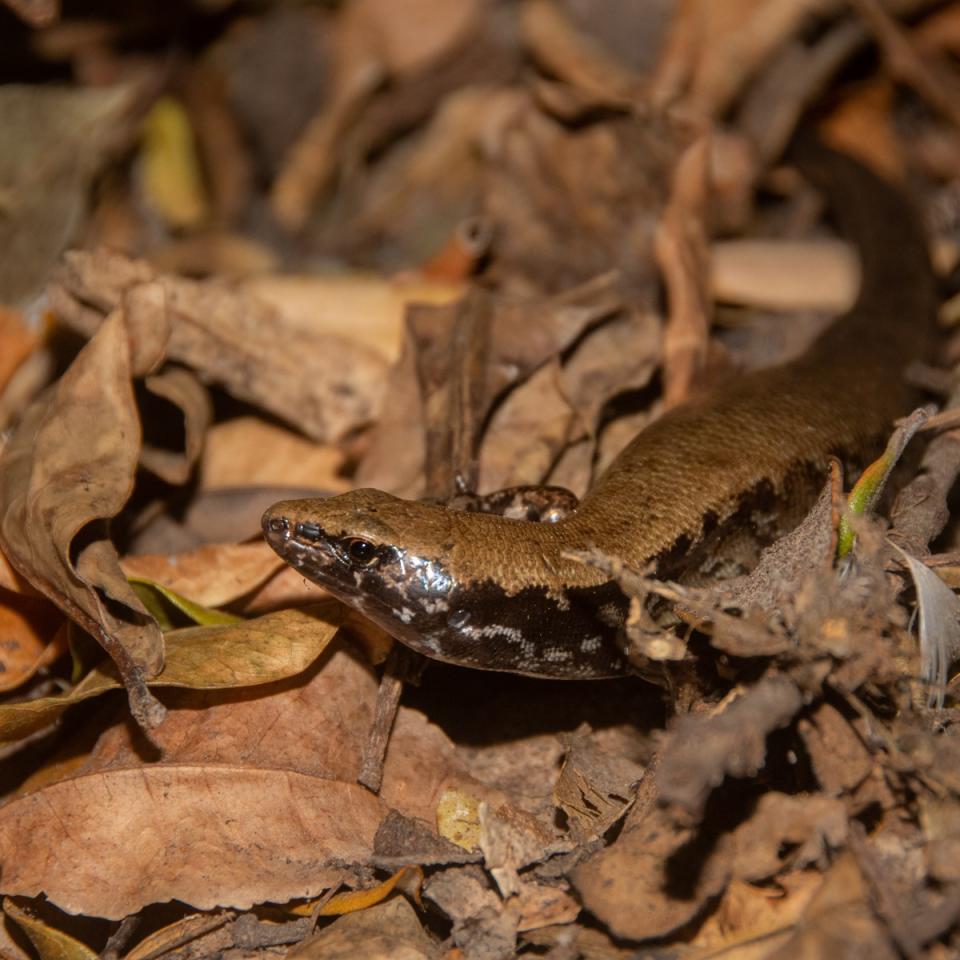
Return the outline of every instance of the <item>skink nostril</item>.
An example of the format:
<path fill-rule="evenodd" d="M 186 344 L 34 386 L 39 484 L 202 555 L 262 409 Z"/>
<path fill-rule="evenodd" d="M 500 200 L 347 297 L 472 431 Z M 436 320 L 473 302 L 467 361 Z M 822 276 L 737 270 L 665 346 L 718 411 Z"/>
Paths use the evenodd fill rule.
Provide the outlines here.
<path fill-rule="evenodd" d="M 316 523 L 306 522 L 298 522 L 295 526 L 294 531 L 294 535 L 300 538 L 316 541 L 321 538 L 321 529 Z"/>

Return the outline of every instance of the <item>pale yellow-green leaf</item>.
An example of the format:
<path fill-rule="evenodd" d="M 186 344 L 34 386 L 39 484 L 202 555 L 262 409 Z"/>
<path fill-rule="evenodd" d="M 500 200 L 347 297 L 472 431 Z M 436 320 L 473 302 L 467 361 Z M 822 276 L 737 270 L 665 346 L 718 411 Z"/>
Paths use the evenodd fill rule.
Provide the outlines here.
<path fill-rule="evenodd" d="M 41 960 L 96 960 L 97 954 L 86 945 L 61 931 L 49 926 L 40 919 L 21 908 L 9 898 L 3 900 L 3 911 L 9 917 L 23 930 L 36 950 Z"/>
<path fill-rule="evenodd" d="M 149 611 L 157 620 L 163 630 L 168 630 L 173 627 L 167 611 L 159 596 L 201 626 L 226 625 L 242 622 L 242 618 L 232 614 L 196 603 L 155 581 L 139 577 L 128 577 L 128 581 Z"/>
<path fill-rule="evenodd" d="M 320 655 L 339 628 L 343 608 L 337 603 L 327 602 L 299 610 L 285 610 L 235 624 L 192 627 L 174 631 L 166 635 L 166 659 L 164 671 L 151 681 L 149 685 L 209 689 L 241 687 L 266 684 L 300 674 Z M 121 686 L 112 663 L 107 661 L 95 668 L 71 691 L 62 695 L 0 705 L 0 743 L 16 741 L 54 722 L 67 707 Z"/>

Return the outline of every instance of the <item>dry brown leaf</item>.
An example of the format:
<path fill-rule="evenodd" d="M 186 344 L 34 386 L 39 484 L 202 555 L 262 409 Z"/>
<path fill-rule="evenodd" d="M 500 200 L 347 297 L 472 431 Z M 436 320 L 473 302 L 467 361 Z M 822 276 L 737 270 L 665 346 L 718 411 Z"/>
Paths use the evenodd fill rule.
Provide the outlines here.
<path fill-rule="evenodd" d="M 518 485 L 541 483 L 566 442 L 575 419 L 575 412 L 561 390 L 559 363 L 553 362 L 544 365 L 506 398 L 493 415 L 481 449 L 477 489 L 482 492 L 498 490 Z"/>
<path fill-rule="evenodd" d="M 0 586 L 0 693 L 14 690 L 31 678 L 42 667 L 47 666 L 66 651 L 65 638 L 57 631 L 63 620 L 58 611 L 44 600 L 14 593 Z"/>
<path fill-rule="evenodd" d="M 297 570 L 285 565 L 259 589 L 246 599 L 242 606 L 242 612 L 246 615 L 256 615 L 272 610 L 295 607 L 329 598 L 329 594 L 321 587 L 305 579 Z"/>
<path fill-rule="evenodd" d="M 451 341 L 457 306 L 413 306 L 408 313 L 411 343 L 392 375 L 389 390 L 391 401 L 373 434 L 371 446 L 356 478 L 358 485 L 369 485 L 413 496 L 422 495 L 422 472 L 425 453 L 422 401 L 412 386 L 418 359 L 421 370 L 429 368 L 433 395 L 430 424 L 433 430 L 450 430 L 446 393 L 450 390 Z M 508 388 L 525 380 L 539 367 L 574 342 L 586 329 L 622 309 L 623 297 L 618 276 L 609 273 L 546 300 L 519 303 L 505 298 L 491 302 L 489 343 L 495 352 L 489 359 L 483 397 L 473 412 L 480 424 L 495 401 Z"/>
<path fill-rule="evenodd" d="M 294 147 L 272 190 L 271 205 L 278 220 L 292 231 L 303 227 L 317 197 L 328 185 L 340 159 L 342 147 L 376 87 L 388 76 L 399 81 L 455 54 L 458 48 L 468 48 L 471 37 L 483 23 L 484 0 L 477 0 L 451 5 L 435 0 L 419 0 L 401 10 L 386 0 L 361 0 L 343 7 L 337 22 L 331 95 Z"/>
<path fill-rule="evenodd" d="M 113 546 L 95 526 L 74 560 L 74 539 L 95 521 L 116 516 L 131 493 L 139 450 L 140 428 L 132 392 L 128 326 L 122 313 L 114 313 L 81 351 L 63 377 L 30 408 L 3 454 L 5 481 L 0 490 L 0 534 L 7 557 L 30 582 L 97 638 L 117 664 L 131 699 L 131 707 L 138 722 L 154 725 L 162 718 L 162 710 L 145 689 L 144 679 L 157 673 L 164 662 L 161 632 L 123 577 Z"/>
<path fill-rule="evenodd" d="M 340 337 L 313 337 L 261 302 L 243 296 L 216 282 L 197 282 L 166 275 L 157 275 L 144 263 L 104 252 L 93 254 L 74 252 L 68 256 L 59 282 L 50 292 L 53 308 L 62 319 L 89 337 L 102 322 L 101 313 L 126 299 L 131 322 L 139 326 L 156 307 L 142 303 L 138 293 L 144 286 L 162 288 L 164 311 L 172 325 L 167 357 L 188 365 L 240 398 L 256 403 L 320 441 L 336 439 L 375 418 L 381 401 L 385 363 L 377 354 Z"/>
<path fill-rule="evenodd" d="M 755 886 L 739 880 L 731 881 L 717 907 L 697 934 L 693 944 L 698 948 L 690 956 L 689 960 L 713 960 L 725 952 L 734 951 L 738 960 L 766 960 L 769 954 L 793 934 L 793 927 L 808 905 L 813 894 L 822 883 L 822 875 L 815 870 L 799 871 L 779 878 L 777 888 Z"/>
<path fill-rule="evenodd" d="M 801 960 L 812 957 L 868 956 L 874 960 L 892 960 L 902 954 L 892 944 L 889 932 L 882 926 L 873 909 L 870 891 L 854 856 L 848 853 L 839 858 L 826 873 L 819 888 L 814 894 L 788 941 L 769 954 L 766 960 Z"/>
<path fill-rule="evenodd" d="M 37 335 L 27 328 L 20 312 L 0 304 L 0 395 L 3 392 L 14 373 L 26 356 L 32 352 L 39 342 Z"/>
<path fill-rule="evenodd" d="M 613 843 L 574 869 L 571 879 L 585 907 L 616 936 L 636 940 L 664 937 L 671 932 L 686 926 L 701 910 L 704 903 L 722 891 L 729 877 L 729 868 L 722 857 L 701 858 L 692 850 L 685 858 L 677 855 L 693 838 L 693 832 L 679 826 L 648 795 L 631 811 L 623 831 Z"/>
<path fill-rule="evenodd" d="M 47 27 L 58 19 L 60 15 L 60 5 L 59 0 L 4 0 L 5 4 L 24 21 L 35 27 Z"/>
<path fill-rule="evenodd" d="M 292 431 L 255 417 L 242 416 L 215 424 L 207 434 L 199 469 L 199 485 L 202 490 L 256 485 L 311 487 L 333 493 L 343 492 L 350 485 L 342 475 L 346 457 L 340 448 L 311 441 Z"/>
<path fill-rule="evenodd" d="M 798 731 L 808 752 L 813 770 L 823 790 L 831 797 L 853 792 L 871 773 L 874 768 L 874 760 L 849 719 L 844 717 L 836 707 L 824 701 L 798 722 Z"/>
<path fill-rule="evenodd" d="M 359 785 L 292 772 L 231 765 L 162 764 L 108 769 L 78 775 L 13 800 L 0 808 L 0 855 L 6 867 L 0 885 L 7 894 L 46 897 L 69 912 L 119 919 L 150 904 L 178 899 L 205 910 L 225 904 L 245 909 L 264 900 L 282 901 L 316 895 L 341 880 L 344 864 L 368 861 L 376 828 L 384 812 L 380 801 Z M 32 842 L 27 850 L 20 840 L 28 835 Z"/>
<path fill-rule="evenodd" d="M 549 72 L 588 95 L 596 105 L 629 106 L 639 101 L 645 85 L 644 80 L 588 34 L 578 28 L 565 8 L 552 0 L 533 0 L 521 5 L 521 28 L 523 36 L 533 55 Z"/>
<path fill-rule="evenodd" d="M 519 894 L 522 884 L 519 874 L 520 870 L 533 864 L 542 862 L 552 855 L 570 852 L 574 847 L 573 841 L 562 835 L 554 823 L 546 822 L 528 813 L 505 806 L 492 808 L 486 802 L 479 805 L 480 832 L 479 845 L 484 858 L 484 864 L 504 899 Z"/>
<path fill-rule="evenodd" d="M 306 939 L 285 955 L 292 960 L 348 960 L 359 957 L 375 960 L 436 960 L 440 956 L 438 947 L 424 930 L 414 909 L 399 895 L 385 903 L 342 917 L 318 933 Z"/>
<path fill-rule="evenodd" d="M 599 837 L 627 812 L 634 799 L 637 787 L 644 773 L 642 768 L 625 757 L 609 754 L 599 750 L 587 737 L 580 735 L 573 739 L 554 789 L 554 799 L 559 809 L 563 810 L 571 824 L 574 836 L 581 842 Z"/>
<path fill-rule="evenodd" d="M 733 832 L 726 845 L 725 858 L 729 858 L 731 873 L 739 879 L 756 882 L 774 877 L 784 869 L 800 869 L 813 865 L 824 867 L 829 863 L 832 854 L 846 845 L 849 829 L 846 807 L 842 800 L 821 794 L 787 794 L 769 791 L 760 798 L 750 817 Z"/>
<path fill-rule="evenodd" d="M 0 855 L 7 859 L 27 818 L 31 825 L 45 817 L 35 860 L 18 853 L 21 870 L 0 880 L 0 893 L 42 888 L 59 906 L 112 917 L 170 897 L 203 907 L 315 896 L 344 876 L 348 863 L 370 864 L 374 832 L 389 807 L 423 821 L 432 821 L 437 800 L 448 785 L 464 784 L 490 802 L 502 804 L 502 795 L 469 779 L 449 740 L 415 711 L 401 709 L 389 746 L 380 800 L 352 784 L 361 767 L 362 749 L 373 714 L 377 683 L 371 669 L 342 647 L 335 647 L 313 662 L 306 674 L 247 691 L 228 689 L 164 689 L 168 720 L 147 739 L 122 716 L 103 733 L 84 765 L 61 782 L 48 783 L 0 808 Z M 319 634 L 307 615 L 286 611 L 271 617 L 213 631 L 196 628 L 171 635 L 171 672 L 182 658 L 174 655 L 174 640 L 184 637 L 186 683 L 195 683 L 201 674 L 228 672 L 232 684 L 238 668 L 266 676 L 264 664 L 243 655 L 244 636 L 259 623 L 269 668 L 312 643 Z M 76 844 L 63 852 L 57 819 L 48 813 L 63 808 Z M 138 835 L 144 858 L 150 856 L 150 884 L 143 885 L 144 861 L 121 858 Z M 118 829 L 114 806 L 96 809 L 108 790 L 126 814 Z M 58 849 L 56 877 L 41 851 Z M 221 643 L 221 652 L 202 649 L 202 636 Z M 109 876 L 111 882 L 91 883 L 93 876 Z M 295 632 L 284 640 L 287 625 Z"/>
<path fill-rule="evenodd" d="M 284 565 L 266 543 L 214 545 L 203 547 L 191 553 L 177 556 L 163 555 L 141 555 L 124 557 L 120 565 L 126 576 L 152 580 L 196 603 L 210 607 L 223 606 L 249 593 L 262 584 Z"/>
<path fill-rule="evenodd" d="M 486 958 L 507 957 L 515 955 L 516 937 L 518 919 L 514 911 L 504 908 L 500 899 L 490 888 L 486 877 L 477 867 L 467 866 L 446 869 L 432 875 L 425 886 L 424 895 L 438 905 L 443 912 L 453 920 L 452 939 L 466 956 Z"/>
<path fill-rule="evenodd" d="M 655 102 L 666 103 L 685 97 L 694 109 L 708 116 L 719 116 L 733 101 L 754 72 L 771 58 L 776 49 L 797 31 L 798 26 L 811 14 L 832 12 L 841 6 L 840 0 L 732 0 L 719 4 L 706 0 L 682 0 L 676 6 L 670 33 L 663 47 L 652 94 Z"/>
<path fill-rule="evenodd" d="M 531 931 L 548 926 L 573 923 L 581 911 L 581 906 L 569 893 L 557 886 L 532 882 L 521 882 L 510 907 L 518 913 L 517 932 Z"/>
<path fill-rule="evenodd" d="M 333 335 L 345 337 L 378 352 L 388 361 L 395 362 L 399 356 L 403 335 L 403 319 L 406 308 L 412 303 L 450 303 L 463 294 L 462 284 L 419 281 L 394 282 L 374 274 L 340 273 L 323 276 L 270 275 L 247 280 L 244 289 L 271 306 L 299 328 L 310 331 L 312 335 Z"/>
<path fill-rule="evenodd" d="M 346 13 L 358 35 L 365 32 L 368 49 L 376 51 L 388 73 L 398 75 L 419 72 L 463 43 L 465 37 L 476 27 L 478 18 L 486 12 L 484 0 L 473 0 L 453 5 L 448 4 L 441 0 L 414 0 L 404 6 L 402 10 L 389 0 L 360 0 L 352 4 Z"/>
<path fill-rule="evenodd" d="M 588 124 L 570 129 L 546 114 L 532 101 L 519 103 L 485 139 L 489 160 L 481 214 L 495 225 L 496 237 L 489 275 L 504 293 L 527 297 L 536 294 L 562 292 L 614 269 L 620 272 L 631 303 L 643 308 L 655 305 L 658 294 L 653 268 L 653 228 L 663 207 L 678 157 L 698 131 L 669 113 L 643 119 L 625 117 L 611 124 Z"/>
<path fill-rule="evenodd" d="M 886 77 L 879 77 L 846 98 L 822 121 L 818 128 L 824 139 L 837 149 L 860 159 L 870 167 L 894 182 L 901 182 L 905 174 L 904 162 L 896 133 L 892 109 L 895 92 L 893 83 Z"/>

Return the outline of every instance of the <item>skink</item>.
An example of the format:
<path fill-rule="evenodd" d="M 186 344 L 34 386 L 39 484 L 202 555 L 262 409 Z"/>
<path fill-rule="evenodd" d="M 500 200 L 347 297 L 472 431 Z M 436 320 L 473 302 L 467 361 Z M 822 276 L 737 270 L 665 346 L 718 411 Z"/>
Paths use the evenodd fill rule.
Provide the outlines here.
<path fill-rule="evenodd" d="M 763 547 L 795 524 L 811 504 L 832 454 L 852 463 L 869 457 L 913 399 L 903 376 L 907 364 L 922 356 L 935 319 L 936 287 L 923 231 L 909 203 L 897 189 L 847 157 L 808 143 L 798 160 L 805 174 L 825 189 L 842 228 L 859 249 L 862 278 L 856 305 L 827 329 L 798 361 L 743 376 L 703 399 L 675 408 L 640 433 L 625 449 L 571 515 L 555 523 L 535 523 L 402 500 L 368 488 L 327 499 L 283 501 L 267 510 L 262 523 L 267 541 L 291 565 L 370 618 L 402 642 L 428 656 L 470 667 L 557 678 L 605 677 L 631 672 L 618 640 L 628 604 L 610 576 L 569 556 L 573 552 L 597 549 L 638 570 L 654 569 L 660 576 L 722 576 L 748 569 Z"/>

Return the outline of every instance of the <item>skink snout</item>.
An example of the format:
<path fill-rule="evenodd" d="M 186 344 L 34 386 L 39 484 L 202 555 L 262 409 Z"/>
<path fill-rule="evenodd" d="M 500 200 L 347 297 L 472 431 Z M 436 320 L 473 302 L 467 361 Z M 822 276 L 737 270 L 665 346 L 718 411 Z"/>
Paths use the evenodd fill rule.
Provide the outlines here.
<path fill-rule="evenodd" d="M 264 514 L 262 521 L 262 529 L 269 539 L 281 539 L 285 541 L 289 539 L 291 535 L 289 520 L 281 515 L 273 514 L 271 509 Z"/>

